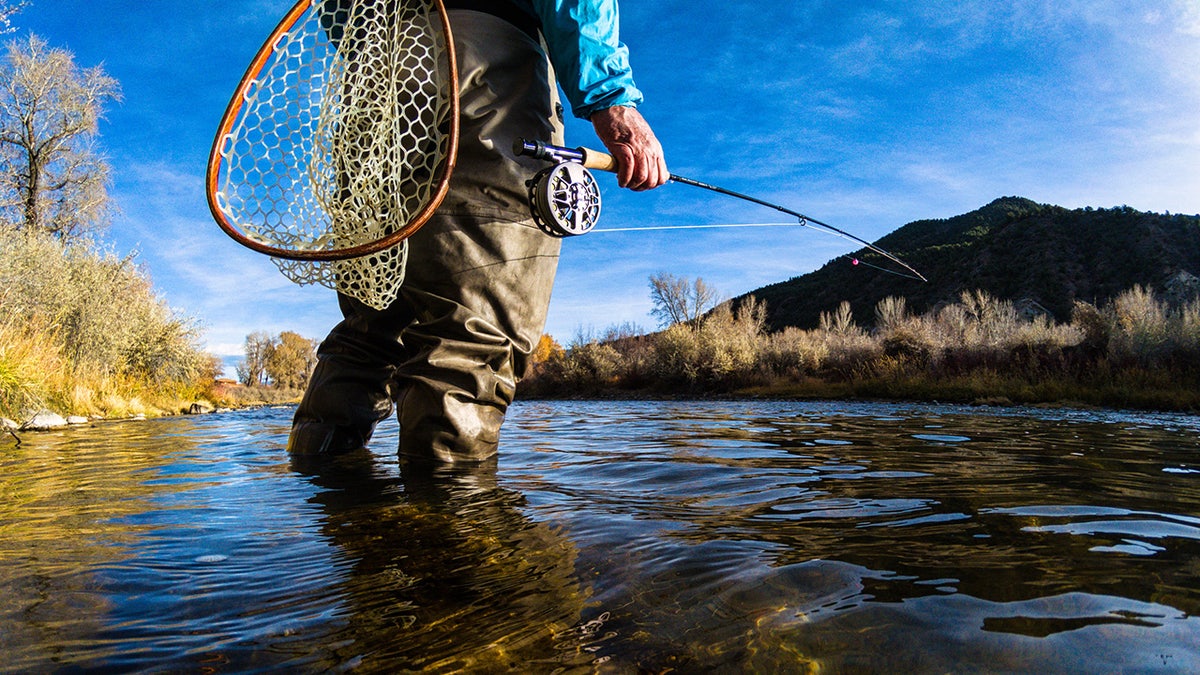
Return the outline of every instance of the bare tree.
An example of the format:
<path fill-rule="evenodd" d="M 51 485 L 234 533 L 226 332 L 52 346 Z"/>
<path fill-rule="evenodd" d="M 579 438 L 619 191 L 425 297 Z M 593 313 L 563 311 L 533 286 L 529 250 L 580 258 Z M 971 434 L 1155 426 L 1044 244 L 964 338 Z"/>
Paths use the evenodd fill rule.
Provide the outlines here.
<path fill-rule="evenodd" d="M 49 47 L 43 39 L 32 36 L 8 43 L 4 59 L 0 64 L 0 224 L 19 229 L 49 232 L 66 242 L 106 225 L 112 209 L 108 192 L 109 168 L 97 145 L 98 125 L 106 102 L 120 99 L 119 84 L 99 67 L 80 69 L 69 51 Z M 16 10 L 0 5 L 0 16 Z"/>
<path fill-rule="evenodd" d="M 718 294 L 716 290 L 698 277 L 693 281 L 666 273 L 661 273 L 650 276 L 651 299 L 653 304 L 652 315 L 657 317 L 662 327 L 684 323 L 697 326 L 701 317 L 718 303 Z"/>
<path fill-rule="evenodd" d="M 257 386 L 267 383 L 267 363 L 271 352 L 274 348 L 274 340 L 267 332 L 257 331 L 247 335 L 245 342 L 245 359 L 237 364 L 236 368 L 239 381 L 243 384 L 249 386 Z"/>
<path fill-rule="evenodd" d="M 0 0 L 0 35 L 11 33 L 17 30 L 12 26 L 11 17 L 29 4 L 29 0 L 19 0 L 15 2 L 11 0 Z"/>

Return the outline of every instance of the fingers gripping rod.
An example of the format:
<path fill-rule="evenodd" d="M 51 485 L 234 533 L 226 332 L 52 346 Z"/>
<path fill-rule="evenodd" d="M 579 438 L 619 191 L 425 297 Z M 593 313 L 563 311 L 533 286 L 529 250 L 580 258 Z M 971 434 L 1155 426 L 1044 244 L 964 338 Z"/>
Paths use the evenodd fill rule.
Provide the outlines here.
<path fill-rule="evenodd" d="M 670 174 L 670 181 L 684 184 L 722 194 L 773 209 L 798 219 L 800 225 L 819 229 L 859 244 L 901 266 L 911 274 L 907 274 L 886 270 L 882 270 L 927 283 L 926 278 L 915 269 L 892 254 L 858 237 L 838 228 L 777 204 L 731 190 L 674 174 Z M 532 157 L 551 162 L 573 162 L 582 164 L 585 168 L 613 172 L 618 171 L 618 163 L 612 155 L 583 147 L 570 148 L 548 144 L 540 141 L 517 139 L 514 143 L 513 150 L 515 155 Z"/>

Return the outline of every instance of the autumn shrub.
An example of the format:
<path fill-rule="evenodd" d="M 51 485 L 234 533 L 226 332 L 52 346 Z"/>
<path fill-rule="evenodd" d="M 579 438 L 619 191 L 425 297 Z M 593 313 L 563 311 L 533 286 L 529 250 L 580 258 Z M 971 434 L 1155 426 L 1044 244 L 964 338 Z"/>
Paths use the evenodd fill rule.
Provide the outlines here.
<path fill-rule="evenodd" d="M 756 368 L 765 326 L 765 306 L 752 297 L 745 301 L 734 311 L 728 302 L 720 305 L 704 318 L 699 330 L 702 379 L 712 383 L 730 384 L 747 379 Z"/>
<path fill-rule="evenodd" d="M 651 387 L 657 382 L 654 373 L 655 349 L 655 342 L 652 336 L 639 335 L 623 337 L 609 343 L 619 354 L 621 361 L 620 372 L 618 376 L 621 388 L 632 389 Z"/>
<path fill-rule="evenodd" d="M 1107 308 L 1112 332 L 1109 347 L 1112 354 L 1119 359 L 1128 360 L 1143 366 L 1152 366 L 1160 363 L 1170 347 L 1168 325 L 1170 321 L 1166 307 L 1154 295 L 1153 290 L 1137 285 L 1117 296 Z"/>
<path fill-rule="evenodd" d="M 549 375 L 570 389 L 576 391 L 589 391 L 616 384 L 621 372 L 621 356 L 612 346 L 593 341 L 574 345 L 549 363 Z"/>
<path fill-rule="evenodd" d="M 966 330 L 962 336 L 967 344 L 979 348 L 1003 348 L 1017 331 L 1022 321 L 1012 302 L 996 298 L 982 290 L 962 291 L 959 302 L 966 316 Z"/>
<path fill-rule="evenodd" d="M 1183 365 L 1195 374 L 1199 374 L 1200 368 L 1200 297 L 1185 304 L 1179 308 L 1176 321 L 1171 326 L 1171 340 L 1176 350 L 1176 362 Z"/>
<path fill-rule="evenodd" d="M 910 319 L 905 298 L 894 296 L 887 296 L 877 303 L 875 309 L 875 330 L 883 334 L 887 334 L 904 327 L 909 323 Z"/>
<path fill-rule="evenodd" d="M 696 329 L 690 326 L 676 323 L 655 335 L 652 371 L 655 376 L 663 380 L 672 381 L 695 382 L 699 377 L 700 369 L 699 364 L 700 346 Z"/>
<path fill-rule="evenodd" d="M 826 345 L 827 357 L 822 369 L 828 375 L 840 378 L 849 378 L 861 373 L 863 366 L 867 364 L 879 354 L 879 343 L 870 336 L 866 330 L 855 323 L 850 303 L 843 301 L 835 311 L 820 313 L 817 335 Z"/>
<path fill-rule="evenodd" d="M 543 364 L 548 363 L 551 359 L 561 357 L 565 351 L 561 345 L 549 334 L 542 334 L 538 342 L 530 356 L 529 363 L 531 369 L 535 369 Z"/>
<path fill-rule="evenodd" d="M 48 397 L 59 404 L 80 408 L 79 412 L 103 411 L 105 400 L 135 398 L 134 389 L 143 397 L 154 398 L 156 392 L 173 397 L 203 390 L 211 384 L 212 358 L 198 347 L 199 331 L 192 320 L 175 314 L 155 293 L 147 276 L 130 257 L 121 258 L 90 243 L 79 241 L 68 245 L 47 234 L 30 231 L 0 230 L 0 317 L 10 326 L 23 325 L 57 357 L 52 365 L 55 383 Z M 20 342 L 11 331 L 3 343 L 11 353 Z M 22 412 L 9 407 L 13 415 Z"/>
<path fill-rule="evenodd" d="M 696 323 L 676 323 L 655 336 L 651 371 L 662 380 L 707 388 L 730 385 L 747 380 L 757 371 L 765 324 L 765 307 L 753 298 L 749 298 L 734 310 L 730 303 L 723 303 Z"/>
<path fill-rule="evenodd" d="M 931 345 L 931 365 L 936 371 L 949 375 L 960 375 L 980 369 L 994 369 L 1004 367 L 1010 340 L 1021 321 L 1011 302 L 997 300 L 980 291 L 968 291 L 961 294 L 958 302 L 943 305 L 917 322 Z"/>
<path fill-rule="evenodd" d="M 760 370 L 769 375 L 779 377 L 788 377 L 811 376 L 820 370 L 829 355 L 829 343 L 815 331 L 804 330 L 794 327 L 788 327 L 780 331 L 768 334 L 760 338 L 759 361 Z"/>
<path fill-rule="evenodd" d="M 934 354 L 934 348 L 924 333 L 912 326 L 900 325 L 880 335 L 880 347 L 883 354 L 890 359 L 894 359 L 901 365 L 922 369 L 927 368 L 931 362 Z"/>

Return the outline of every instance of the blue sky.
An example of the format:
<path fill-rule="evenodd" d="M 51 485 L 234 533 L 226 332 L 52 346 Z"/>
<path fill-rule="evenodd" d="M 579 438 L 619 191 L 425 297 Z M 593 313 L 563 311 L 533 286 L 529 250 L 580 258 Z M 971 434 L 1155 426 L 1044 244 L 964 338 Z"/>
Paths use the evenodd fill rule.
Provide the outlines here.
<path fill-rule="evenodd" d="M 1200 205 L 1200 0 L 1104 0 L 719 2 L 706 0 L 626 0 L 622 7 L 622 37 L 631 49 L 635 78 L 648 97 L 642 109 L 663 143 L 672 172 L 774 201 L 873 241 L 913 219 L 951 217 L 1010 194 L 1068 207 L 1128 205 L 1140 210 L 1196 214 Z M 338 318 L 331 290 L 291 285 L 266 258 L 242 248 L 220 232 L 208 214 L 202 189 L 205 163 L 215 126 L 249 58 L 291 3 L 286 0 L 210 0 L 202 3 L 162 0 L 36 0 L 13 20 L 18 37 L 31 30 L 55 46 L 71 49 L 82 66 L 101 65 L 122 84 L 123 101 L 109 108 L 100 139 L 114 169 L 112 193 L 120 210 L 107 235 L 117 253 L 135 251 L 169 305 L 203 323 L 206 347 L 220 355 L 239 354 L 247 332 L 292 330 L 319 339 Z M 626 322 L 652 329 L 647 279 L 657 272 L 702 278 L 728 297 L 811 271 L 854 247 L 847 241 L 798 227 L 589 234 L 566 241 L 547 328 L 560 342 Z M 780 214 L 679 184 L 646 193 L 622 192 L 608 176 L 600 176 L 605 208 L 598 227 L 778 222 Z M 597 145 L 589 124 L 573 121 L 567 126 L 570 145 Z"/>

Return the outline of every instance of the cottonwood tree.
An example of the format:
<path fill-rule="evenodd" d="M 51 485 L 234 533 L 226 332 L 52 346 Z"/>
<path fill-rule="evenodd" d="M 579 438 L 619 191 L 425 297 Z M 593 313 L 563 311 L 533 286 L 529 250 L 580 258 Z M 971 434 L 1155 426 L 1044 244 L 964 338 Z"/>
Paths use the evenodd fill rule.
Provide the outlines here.
<path fill-rule="evenodd" d="M 248 386 L 258 386 L 268 384 L 283 388 L 298 389 L 305 387 L 317 361 L 316 350 L 319 342 L 287 330 L 274 337 L 261 330 L 248 334 L 245 343 L 245 359 L 236 365 L 239 382 Z"/>
<path fill-rule="evenodd" d="M 317 361 L 316 353 L 317 341 L 305 338 L 294 332 L 284 331 L 273 341 L 266 362 L 266 375 L 278 387 L 293 389 L 304 388 Z"/>
<path fill-rule="evenodd" d="M 267 362 L 273 347 L 273 339 L 268 333 L 261 331 L 256 331 L 247 335 L 244 345 L 245 359 L 237 364 L 236 369 L 239 382 L 247 386 L 257 386 L 267 383 Z"/>
<path fill-rule="evenodd" d="M 49 47 L 43 39 L 34 36 L 9 42 L 0 68 L 0 224 L 19 229 L 47 232 L 66 242 L 106 226 L 113 207 L 108 194 L 109 167 L 98 147 L 98 125 L 106 102 L 120 100 L 119 84 L 99 67 L 80 68 L 69 51 Z"/>
<path fill-rule="evenodd" d="M 650 276 L 651 299 L 653 304 L 652 313 L 659 321 L 661 326 L 665 327 L 676 324 L 688 324 L 698 327 L 700 318 L 719 303 L 717 290 L 698 277 L 693 281 L 666 273 L 660 273 Z"/>

